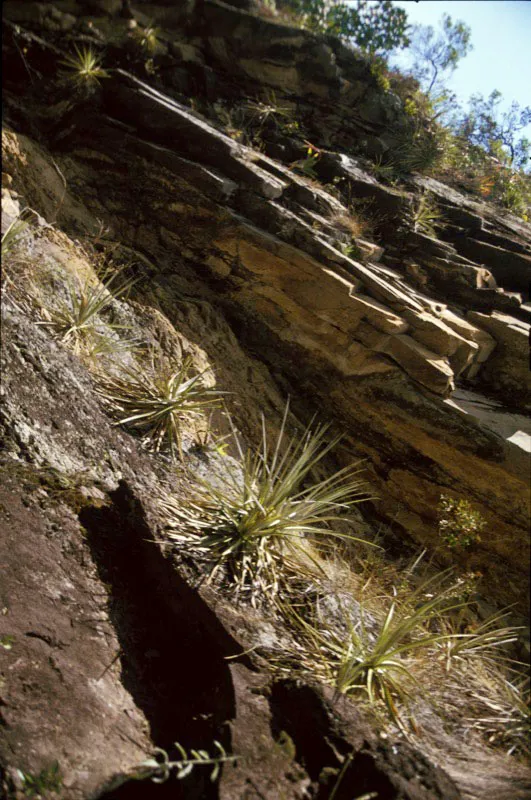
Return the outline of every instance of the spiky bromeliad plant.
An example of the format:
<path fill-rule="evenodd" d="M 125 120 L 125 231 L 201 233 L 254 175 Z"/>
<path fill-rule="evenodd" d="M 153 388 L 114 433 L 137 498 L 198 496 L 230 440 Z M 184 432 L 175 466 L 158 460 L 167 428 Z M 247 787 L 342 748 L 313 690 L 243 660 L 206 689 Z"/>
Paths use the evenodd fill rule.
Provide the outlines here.
<path fill-rule="evenodd" d="M 119 338 L 112 339 L 101 332 L 100 315 L 111 306 L 114 301 L 127 294 L 135 280 L 120 280 L 120 272 L 103 274 L 101 283 L 90 277 L 83 281 L 69 279 L 66 284 L 66 298 L 57 300 L 54 305 L 39 303 L 45 322 L 41 323 L 48 326 L 60 337 L 62 342 L 71 347 L 76 354 L 97 355 L 104 352 L 111 353 L 132 344 L 121 342 Z M 105 327 L 117 334 L 124 327 L 107 323 Z"/>
<path fill-rule="evenodd" d="M 113 413 L 119 417 L 117 424 L 123 425 L 136 430 L 142 434 L 142 442 L 147 448 L 157 452 L 167 448 L 172 456 L 178 455 L 183 459 L 181 430 L 184 420 L 201 416 L 204 410 L 220 404 L 220 391 L 205 387 L 202 372 L 188 377 L 192 364 L 191 359 L 187 357 L 176 371 L 167 371 L 153 368 L 152 375 L 145 371 L 124 370 L 122 376 L 101 378 L 99 392 Z"/>
<path fill-rule="evenodd" d="M 1 255 L 3 259 L 10 255 L 17 244 L 29 223 L 23 216 L 28 209 L 24 209 L 10 224 L 2 235 L 1 240 Z"/>
<path fill-rule="evenodd" d="M 336 689 L 339 694 L 351 695 L 357 692 L 365 692 L 371 706 L 382 701 L 391 719 L 404 729 L 397 703 L 408 707 L 411 695 L 411 687 L 418 684 L 412 672 L 413 657 L 451 636 L 430 631 L 430 623 L 433 618 L 462 605 L 448 596 L 448 592 L 436 591 L 442 576 L 437 576 L 422 584 L 409 598 L 405 606 L 395 596 L 390 603 L 383 621 L 375 631 L 373 626 L 368 624 L 366 611 L 360 603 L 358 620 L 354 621 L 347 609 L 343 608 L 341 626 L 322 625 L 315 614 L 309 618 L 298 612 L 292 605 L 283 604 L 284 615 L 297 636 L 298 650 L 293 654 L 297 668 L 316 676 Z M 409 715 L 409 721 L 414 724 L 413 716 Z"/>
<path fill-rule="evenodd" d="M 345 467 L 328 478 L 312 483 L 309 479 L 315 468 L 337 443 L 340 437 L 327 440 L 328 425 L 318 427 L 313 433 L 309 426 L 301 439 L 294 436 L 286 442 L 287 406 L 276 443 L 272 447 L 268 440 L 263 420 L 262 446 L 254 452 L 241 453 L 241 474 L 233 473 L 228 469 L 220 487 L 199 483 L 193 503 L 186 506 L 171 497 L 162 501 L 172 532 L 171 537 L 189 546 L 194 553 L 213 563 L 210 579 L 223 566 L 237 594 L 247 596 L 254 605 L 265 600 L 272 601 L 282 588 L 288 592 L 290 581 L 311 565 L 317 567 L 317 562 L 312 555 L 308 540 L 330 536 L 355 538 L 335 531 L 329 527 L 356 503 L 367 498 L 357 465 Z"/>
<path fill-rule="evenodd" d="M 76 44 L 75 52 L 66 56 L 61 63 L 65 68 L 64 77 L 75 86 L 78 90 L 87 91 L 92 91 L 100 84 L 100 80 L 109 76 L 106 70 L 102 68 L 102 64 L 100 56 L 93 50 L 91 46 L 84 46 L 80 48 Z"/>

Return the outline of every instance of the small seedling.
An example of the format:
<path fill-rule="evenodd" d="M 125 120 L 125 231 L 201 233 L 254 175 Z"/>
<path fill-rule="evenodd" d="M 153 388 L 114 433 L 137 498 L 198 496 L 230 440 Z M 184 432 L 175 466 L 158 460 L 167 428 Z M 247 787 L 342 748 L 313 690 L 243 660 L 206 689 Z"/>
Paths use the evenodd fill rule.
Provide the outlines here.
<path fill-rule="evenodd" d="M 219 755 L 210 755 L 206 750 L 191 750 L 188 754 L 179 742 L 173 743 L 182 758 L 175 760 L 170 760 L 168 753 L 159 747 L 154 752 L 154 757 L 149 759 L 135 767 L 130 778 L 136 780 L 144 780 L 149 778 L 155 783 L 163 783 L 168 780 L 172 771 L 176 771 L 177 780 L 185 779 L 195 767 L 211 767 L 210 781 L 216 782 L 222 765 L 227 762 L 232 763 L 237 760 L 237 756 L 227 754 L 222 744 L 215 739 L 213 743 Z"/>

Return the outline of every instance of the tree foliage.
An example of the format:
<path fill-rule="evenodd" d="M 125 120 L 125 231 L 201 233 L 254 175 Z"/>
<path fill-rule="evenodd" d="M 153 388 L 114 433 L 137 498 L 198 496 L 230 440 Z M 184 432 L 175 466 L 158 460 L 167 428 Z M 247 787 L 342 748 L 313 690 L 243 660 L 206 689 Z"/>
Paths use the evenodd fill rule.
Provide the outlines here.
<path fill-rule="evenodd" d="M 471 29 L 462 21 L 453 21 L 450 15 L 444 14 L 440 22 L 438 32 L 432 26 L 414 25 L 410 37 L 410 49 L 413 60 L 412 73 L 419 81 L 429 95 L 435 90 L 443 88 L 444 80 L 456 69 L 458 62 L 470 52 L 472 45 L 470 41 L 471 35 Z"/>
<path fill-rule="evenodd" d="M 517 102 L 513 102 L 508 110 L 500 113 L 500 105 L 502 101 L 502 93 L 495 89 L 486 99 L 479 93 L 470 98 L 468 111 L 455 121 L 456 132 L 471 144 L 483 148 L 488 154 L 501 162 L 516 169 L 529 169 L 531 153 L 531 142 L 528 138 L 519 136 L 520 132 L 531 123 L 531 106 L 521 108 Z"/>
<path fill-rule="evenodd" d="M 349 5 L 345 2 L 334 0 L 285 0 L 285 4 L 302 16 L 306 25 L 312 29 L 337 35 L 341 38 L 352 40 L 358 47 L 370 53 L 380 53 L 407 46 L 409 42 L 407 35 L 407 14 L 403 9 L 395 7 L 390 0 L 359 0 L 354 4 Z"/>

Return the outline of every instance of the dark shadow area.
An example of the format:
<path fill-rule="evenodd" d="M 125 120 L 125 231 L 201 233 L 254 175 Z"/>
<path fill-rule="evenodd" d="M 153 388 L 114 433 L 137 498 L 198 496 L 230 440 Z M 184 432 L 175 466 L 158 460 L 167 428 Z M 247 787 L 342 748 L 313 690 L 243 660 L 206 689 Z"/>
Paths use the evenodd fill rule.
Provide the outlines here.
<path fill-rule="evenodd" d="M 315 800 L 327 800 L 333 791 L 335 800 L 351 800 L 367 793 L 376 792 L 379 800 L 395 800 L 400 795 L 387 776 L 379 768 L 372 753 L 364 751 L 354 753 L 353 746 L 336 732 L 323 698 L 310 686 L 301 686 L 289 681 L 280 681 L 273 685 L 270 703 L 272 714 L 272 732 L 276 739 L 282 730 L 291 737 L 296 749 L 296 757 L 314 782 L 319 784 L 314 796 Z M 345 758 L 351 761 L 341 776 L 341 771 Z"/>
<path fill-rule="evenodd" d="M 227 722 L 234 717 L 235 703 L 231 676 L 224 656 L 237 651 L 237 645 L 203 601 L 180 577 L 170 561 L 153 542 L 153 533 L 146 521 L 143 508 L 126 483 L 122 482 L 117 490 L 110 494 L 111 505 L 101 508 L 91 507 L 83 509 L 80 515 L 101 578 L 110 589 L 109 614 L 121 646 L 122 683 L 149 721 L 151 737 L 155 745 L 166 750 L 171 758 L 179 758 L 173 742 L 178 742 L 186 749 L 199 748 L 214 754 L 213 740 L 217 739 L 231 753 L 230 733 Z M 159 785 L 152 782 L 130 782 L 103 796 L 112 798 L 160 797 L 212 800 L 218 797 L 217 786 L 210 781 L 211 768 L 196 766 L 188 778 Z"/>

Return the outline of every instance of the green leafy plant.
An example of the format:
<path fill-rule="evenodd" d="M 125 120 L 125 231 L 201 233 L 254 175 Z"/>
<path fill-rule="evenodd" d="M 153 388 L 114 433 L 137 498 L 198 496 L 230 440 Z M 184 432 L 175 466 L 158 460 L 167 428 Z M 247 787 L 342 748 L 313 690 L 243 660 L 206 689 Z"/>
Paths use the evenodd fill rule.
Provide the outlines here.
<path fill-rule="evenodd" d="M 405 11 L 397 7 L 389 0 L 377 0 L 373 4 L 363 0 L 359 0 L 354 4 L 347 5 L 347 3 L 335 0 L 287 0 L 283 3 L 300 15 L 303 24 L 310 29 L 330 33 L 345 39 L 351 40 L 358 46 L 367 52 L 388 51 L 396 47 L 403 47 L 408 43 L 407 30 L 407 15 Z"/>
<path fill-rule="evenodd" d="M 100 83 L 101 79 L 109 77 L 108 73 L 103 69 L 101 59 L 90 46 L 84 46 L 80 48 L 76 44 L 75 49 L 75 53 L 69 55 L 60 63 L 66 67 L 65 75 L 66 79 L 74 84 L 78 89 L 89 90 L 94 90 Z"/>
<path fill-rule="evenodd" d="M 441 224 L 442 216 L 435 202 L 426 194 L 422 194 L 419 198 L 415 208 L 413 210 L 413 225 L 415 231 L 419 231 L 435 238 L 437 234 L 436 228 Z"/>
<path fill-rule="evenodd" d="M 370 163 L 370 171 L 379 179 L 391 182 L 397 177 L 397 166 L 392 160 L 388 158 L 385 161 L 382 156 L 378 156 L 374 161 Z"/>
<path fill-rule="evenodd" d="M 466 499 L 456 499 L 446 495 L 441 495 L 439 509 L 439 535 L 447 547 L 456 550 L 462 550 L 480 542 L 481 538 L 480 534 L 486 523 L 478 511 L 474 510 L 471 504 Z"/>
<path fill-rule="evenodd" d="M 307 150 L 307 154 L 305 158 L 297 160 L 290 165 L 290 168 L 297 171 L 310 178 L 315 180 L 318 178 L 315 168 L 320 159 L 320 153 L 317 151 L 310 145 Z"/>
<path fill-rule="evenodd" d="M 347 609 L 342 608 L 343 623 L 339 629 L 329 626 L 324 629 L 317 614 L 305 619 L 293 606 L 284 606 L 284 612 L 297 635 L 298 649 L 295 656 L 299 667 L 331 685 L 341 694 L 365 693 L 371 705 L 383 703 L 389 715 L 399 725 L 403 727 L 397 702 L 408 708 L 413 686 L 419 687 L 412 670 L 412 657 L 449 638 L 449 634 L 432 632 L 429 627 L 434 617 L 460 606 L 443 591 L 439 591 L 442 575 L 426 581 L 410 595 L 406 604 L 401 604 L 397 598 L 392 599 L 383 621 L 376 632 L 367 622 L 367 615 L 361 602 L 359 606 L 359 619 L 354 622 Z M 414 724 L 411 713 L 408 720 Z"/>
<path fill-rule="evenodd" d="M 310 474 L 338 442 L 340 437 L 334 437 L 327 444 L 328 425 L 318 427 L 313 433 L 309 427 L 301 438 L 294 436 L 285 443 L 285 433 L 288 411 L 287 405 L 277 441 L 273 446 L 269 444 L 264 422 L 261 448 L 241 455 L 241 474 L 228 470 L 220 487 L 203 483 L 198 485 L 193 502 L 186 506 L 172 498 L 164 498 L 162 504 L 173 532 L 169 536 L 189 547 L 194 553 L 214 563 L 210 577 L 222 566 L 226 568 L 230 581 L 238 593 L 248 595 L 253 604 L 274 599 L 281 588 L 289 591 L 289 577 L 301 573 L 303 554 L 307 552 L 307 538 L 323 540 L 327 537 L 354 538 L 335 531 L 329 527 L 358 502 L 367 497 L 359 477 L 358 465 L 345 467 L 326 479 L 310 482 Z"/>
<path fill-rule="evenodd" d="M 143 445 L 156 452 L 166 449 L 173 455 L 183 456 L 181 430 L 184 420 L 201 417 L 204 410 L 220 404 L 220 392 L 207 388 L 204 384 L 204 372 L 188 377 L 193 361 L 187 357 L 176 371 L 159 370 L 153 369 L 151 375 L 144 371 L 124 370 L 123 375 L 119 377 L 100 377 L 98 391 L 112 412 L 120 418 L 117 423 L 141 432 Z"/>
<path fill-rule="evenodd" d="M 428 94 L 443 81 L 454 72 L 460 59 L 464 58 L 473 48 L 470 41 L 471 35 L 471 29 L 463 22 L 458 20 L 454 22 L 449 14 L 443 14 L 439 26 L 438 33 L 432 26 L 418 25 L 413 26 L 410 36 L 411 40 L 409 52 L 414 60 L 412 71 L 415 78 L 425 86 Z"/>
<path fill-rule="evenodd" d="M 197 767 L 211 767 L 210 781 L 215 782 L 224 763 L 234 763 L 238 756 L 228 755 L 222 744 L 215 739 L 213 743 L 218 755 L 211 755 L 205 750 L 192 750 L 188 753 L 179 742 L 173 743 L 182 758 L 171 760 L 167 752 L 159 747 L 154 752 L 154 757 L 143 762 L 133 769 L 130 779 L 143 780 L 150 778 L 155 783 L 163 783 L 168 780 L 172 771 L 176 770 L 176 777 L 180 780 L 185 778 Z"/>
<path fill-rule="evenodd" d="M 15 641 L 15 637 L 10 634 L 2 634 L 0 637 L 0 647 L 8 651 L 11 650 Z"/>
<path fill-rule="evenodd" d="M 38 798 L 48 798 L 50 792 L 59 792 L 62 788 L 63 783 L 60 768 L 58 762 L 54 761 L 49 767 L 43 768 L 39 774 L 35 775 L 18 770 L 17 772 L 22 784 L 24 796 Z"/>
<path fill-rule="evenodd" d="M 130 349 L 135 343 L 131 341 L 122 341 L 118 337 L 124 326 L 106 322 L 106 327 L 115 334 L 115 338 L 102 332 L 100 319 L 103 312 L 110 308 L 113 302 L 127 294 L 135 282 L 134 280 L 122 280 L 119 272 L 103 276 L 101 282 L 89 277 L 83 282 L 70 278 L 66 284 L 66 298 L 57 300 L 55 305 L 45 304 L 38 300 L 44 320 L 43 324 L 49 326 L 76 354 L 97 355 L 114 353 L 124 349 Z"/>

